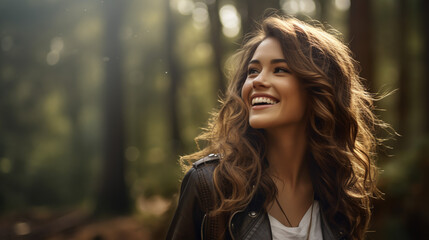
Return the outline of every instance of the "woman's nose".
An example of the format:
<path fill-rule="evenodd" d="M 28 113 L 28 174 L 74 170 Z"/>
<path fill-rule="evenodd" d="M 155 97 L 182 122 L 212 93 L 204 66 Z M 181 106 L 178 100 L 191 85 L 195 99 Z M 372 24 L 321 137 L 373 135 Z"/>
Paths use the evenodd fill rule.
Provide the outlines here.
<path fill-rule="evenodd" d="M 253 88 L 261 88 L 259 87 L 265 88 L 269 86 L 268 75 L 267 77 L 265 73 L 260 73 L 253 81 Z"/>

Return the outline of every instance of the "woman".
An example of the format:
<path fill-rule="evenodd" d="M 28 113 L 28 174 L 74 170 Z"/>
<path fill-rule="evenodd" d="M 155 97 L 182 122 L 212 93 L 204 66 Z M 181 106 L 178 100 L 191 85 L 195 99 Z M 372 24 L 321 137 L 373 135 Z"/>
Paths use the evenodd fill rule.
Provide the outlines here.
<path fill-rule="evenodd" d="M 269 17 L 263 21 L 261 28 L 252 35 L 234 57 L 231 81 L 228 91 L 219 111 L 213 115 L 205 132 L 196 139 L 207 141 L 207 146 L 200 151 L 182 158 L 183 167 L 196 160 L 182 182 L 179 203 L 166 239 L 363 239 L 371 216 L 370 198 L 379 196 L 376 181 L 377 170 L 373 162 L 373 154 L 377 139 L 373 135 L 374 127 L 384 124 L 372 114 L 372 99 L 364 88 L 349 49 L 335 37 L 319 28 L 311 26 L 293 18 Z"/>

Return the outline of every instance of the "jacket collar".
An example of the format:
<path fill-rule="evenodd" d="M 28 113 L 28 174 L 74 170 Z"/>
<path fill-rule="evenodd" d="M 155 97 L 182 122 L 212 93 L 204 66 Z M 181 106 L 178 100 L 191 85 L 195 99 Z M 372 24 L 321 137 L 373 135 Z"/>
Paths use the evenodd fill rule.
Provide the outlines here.
<path fill-rule="evenodd" d="M 232 239 L 246 239 L 250 240 L 265 239 L 272 239 L 271 225 L 269 221 L 268 214 L 263 207 L 265 200 L 265 195 L 259 192 L 257 192 L 248 205 L 245 209 L 236 212 L 231 215 L 229 222 L 229 231 Z M 344 239 L 342 232 L 336 230 L 331 228 L 329 224 L 324 215 L 322 208 L 320 208 L 321 221 L 322 233 L 324 240 L 335 240 Z"/>

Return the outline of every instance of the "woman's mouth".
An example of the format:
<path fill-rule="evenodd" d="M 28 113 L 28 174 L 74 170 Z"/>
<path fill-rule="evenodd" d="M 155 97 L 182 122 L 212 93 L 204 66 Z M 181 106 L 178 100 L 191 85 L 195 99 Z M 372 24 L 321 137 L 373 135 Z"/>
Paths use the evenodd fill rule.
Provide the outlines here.
<path fill-rule="evenodd" d="M 267 97 L 254 97 L 253 99 L 252 97 L 251 104 L 252 106 L 269 105 L 273 105 L 278 103 L 279 101 L 275 99 Z"/>

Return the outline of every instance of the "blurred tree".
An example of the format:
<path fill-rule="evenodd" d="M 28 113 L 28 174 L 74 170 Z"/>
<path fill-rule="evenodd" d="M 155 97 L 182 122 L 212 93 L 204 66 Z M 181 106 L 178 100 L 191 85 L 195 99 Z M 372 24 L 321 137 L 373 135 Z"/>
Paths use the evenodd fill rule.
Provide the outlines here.
<path fill-rule="evenodd" d="M 397 131 L 404 137 L 400 138 L 404 141 L 408 134 L 406 130 L 408 125 L 409 113 L 409 105 L 410 103 L 409 98 L 410 98 L 409 93 L 410 74 L 409 69 L 409 56 L 408 41 L 410 32 L 408 24 L 409 16 L 408 12 L 409 8 L 408 5 L 409 1 L 405 0 L 399 0 L 398 7 L 399 12 L 397 16 L 398 16 L 398 23 L 399 35 L 398 39 L 399 63 L 399 86 L 398 115 L 398 127 Z"/>
<path fill-rule="evenodd" d="M 66 102 L 65 111 L 67 116 L 70 120 L 71 129 L 73 129 L 70 138 L 70 146 L 69 148 L 73 155 L 70 159 L 72 159 L 70 173 L 70 190 L 74 193 L 75 197 L 73 200 L 82 201 L 83 196 L 85 191 L 88 186 L 90 173 L 90 169 L 88 166 L 88 162 L 91 150 L 88 143 L 85 138 L 85 134 L 80 123 L 80 118 L 83 105 L 83 93 L 80 80 L 77 76 L 78 71 L 77 67 L 78 63 L 73 59 L 65 65 L 68 69 L 62 71 L 66 72 L 68 70 L 72 73 L 65 77 L 62 91 L 65 93 Z"/>
<path fill-rule="evenodd" d="M 222 33 L 221 29 L 222 29 L 221 23 L 219 15 L 219 0 L 215 0 L 208 3 L 208 11 L 210 22 L 210 42 L 213 48 L 215 74 L 215 78 L 217 83 L 217 88 L 221 93 L 225 93 L 226 85 L 226 81 L 223 72 L 223 66 L 222 62 L 224 53 L 224 48 L 222 42 Z"/>
<path fill-rule="evenodd" d="M 244 34 L 248 33 L 255 27 L 255 23 L 260 21 L 264 15 L 270 13 L 269 10 L 280 11 L 280 0 L 267 0 L 263 1 L 257 0 L 237 0 L 237 4 L 242 20 L 242 33 Z"/>
<path fill-rule="evenodd" d="M 12 211 L 19 209 L 24 210 L 30 206 L 34 206 L 70 204 L 80 197 L 80 193 L 71 192 L 74 186 L 68 185 L 70 175 L 69 164 L 73 158 L 67 148 L 68 144 L 68 120 L 64 118 L 62 105 L 65 99 L 60 95 L 63 76 L 68 74 L 63 72 L 60 50 L 52 62 L 46 47 L 62 48 L 61 44 L 52 44 L 53 36 L 58 36 L 58 26 L 67 22 L 67 18 L 62 18 L 57 21 L 51 21 L 55 14 L 67 4 L 60 2 L 52 3 L 42 2 L 32 5 L 22 4 L 22 1 L 7 1 L 0 4 L 0 52 L 0 119 L 0 210 Z"/>
<path fill-rule="evenodd" d="M 321 20 L 323 24 L 324 23 L 328 21 L 328 16 L 329 8 L 331 8 L 332 7 L 331 2 L 330 0 L 320 0 L 318 1 L 320 8 L 320 22 Z"/>
<path fill-rule="evenodd" d="M 424 133 L 427 139 L 429 136 L 429 80 L 429 25 L 428 27 L 429 19 L 429 1 L 425 0 L 420 0 L 419 3 L 421 21 L 419 21 L 421 25 L 420 29 L 422 29 L 423 47 L 422 57 L 423 71 L 422 77 L 423 75 L 423 87 L 422 87 L 424 99 L 423 100 L 423 105 L 424 109 L 422 111 L 424 115 L 423 119 L 424 127 Z"/>
<path fill-rule="evenodd" d="M 176 157 L 181 154 L 183 150 L 182 137 L 181 137 L 177 102 L 178 104 L 178 94 L 179 86 L 182 80 L 182 76 L 180 63 L 177 59 L 175 49 L 177 36 L 176 29 L 178 28 L 176 16 L 175 12 L 171 8 L 170 0 L 165 0 L 166 25 L 165 28 L 166 32 L 165 45 L 166 43 L 165 51 L 168 71 L 167 71 L 170 81 L 168 92 L 168 107 L 167 107 L 169 115 L 169 125 L 171 129 L 171 150 Z"/>
<path fill-rule="evenodd" d="M 373 24 L 371 4 L 371 0 L 360 0 L 358 1 L 351 1 L 349 16 L 349 31 L 350 47 L 355 56 L 355 58 L 360 64 L 361 68 L 361 72 L 360 76 L 366 79 L 366 84 L 370 91 L 374 91 L 373 76 L 373 30 L 372 28 Z"/>
<path fill-rule="evenodd" d="M 105 42 L 104 51 L 105 52 L 104 61 L 105 78 L 103 103 L 104 115 L 103 158 L 99 194 L 97 200 L 96 211 L 98 214 L 109 213 L 127 213 L 130 209 L 130 204 L 129 193 L 125 181 L 125 151 L 124 147 L 125 143 L 124 128 L 123 90 L 122 55 L 122 48 L 120 38 L 122 23 L 126 7 L 126 1 L 105 0 L 104 3 L 104 28 L 105 34 L 104 38 Z"/>

